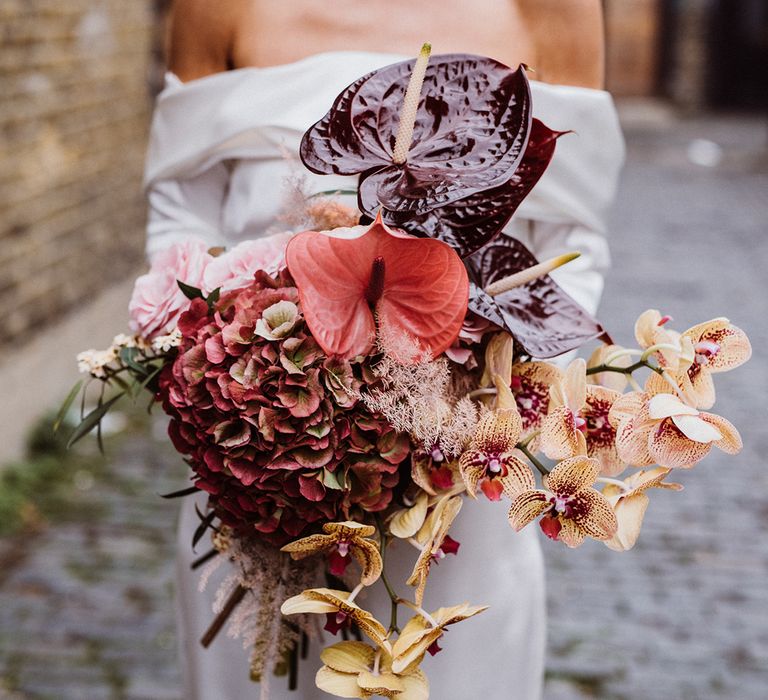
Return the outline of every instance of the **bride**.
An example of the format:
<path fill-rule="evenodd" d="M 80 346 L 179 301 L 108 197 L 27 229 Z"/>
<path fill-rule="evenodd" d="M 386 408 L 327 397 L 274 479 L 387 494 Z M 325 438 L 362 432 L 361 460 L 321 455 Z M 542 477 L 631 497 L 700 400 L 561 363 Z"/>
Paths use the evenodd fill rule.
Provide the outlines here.
<path fill-rule="evenodd" d="M 169 31 L 169 71 L 154 116 L 145 177 L 150 208 L 147 248 L 149 256 L 185 237 L 202 238 L 210 247 L 226 246 L 281 230 L 280 217 L 290 198 L 288 182 L 303 174 L 308 192 L 355 187 L 354 178 L 308 175 L 298 159 L 298 145 L 304 131 L 327 111 L 339 91 L 368 71 L 412 56 L 427 39 L 438 53 L 478 53 L 514 66 L 524 62 L 532 68 L 533 114 L 553 129 L 576 132 L 559 140 L 552 164 L 504 232 L 520 238 L 541 260 L 575 248 L 583 257 L 554 276 L 582 306 L 594 311 L 602 289 L 601 271 L 608 263 L 603 223 L 623 158 L 623 143 L 611 97 L 603 91 L 603 32 L 600 0 L 399 0 L 275 1 L 261 0 L 174 0 Z M 506 524 L 506 511 L 486 502 L 469 502 L 450 534 L 461 542 L 460 564 L 446 560 L 429 581 L 427 609 L 466 602 L 491 605 L 493 613 L 476 617 L 446 638 L 445 650 L 424 663 L 434 699 L 535 700 L 541 696 L 546 628 L 543 563 L 536 530 L 529 528 L 516 535 Z M 187 499 L 180 518 L 177 593 L 178 624 L 186 700 L 231 700 L 257 696 L 259 688 L 248 679 L 248 651 L 222 633 L 207 651 L 198 642 L 212 618 L 213 583 L 203 595 L 197 590 L 198 574 L 190 570 L 192 534 L 197 524 L 193 499 Z M 272 683 L 274 699 L 310 700 L 329 697 L 314 687 L 313 675 L 320 665 L 317 648 L 302 662 L 298 692 L 290 693 L 279 679 Z M 414 561 L 410 552 L 393 550 L 393 580 L 405 580 Z M 373 595 L 363 605 L 375 613 L 380 603 Z"/>

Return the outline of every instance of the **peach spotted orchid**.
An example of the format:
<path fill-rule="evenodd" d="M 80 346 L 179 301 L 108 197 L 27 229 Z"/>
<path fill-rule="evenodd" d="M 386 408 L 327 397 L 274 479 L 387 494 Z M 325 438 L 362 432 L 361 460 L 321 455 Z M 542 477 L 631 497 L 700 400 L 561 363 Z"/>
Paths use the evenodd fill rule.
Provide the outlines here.
<path fill-rule="evenodd" d="M 662 315 L 657 309 L 649 309 L 642 313 L 636 321 L 634 331 L 636 340 L 640 348 L 645 351 L 654 349 L 650 355 L 654 357 L 661 368 L 675 370 L 678 366 L 682 352 L 679 333 L 666 326 L 672 320 L 670 316 Z"/>
<path fill-rule="evenodd" d="M 645 492 L 649 489 L 656 488 L 679 491 L 683 488 L 681 484 L 664 482 L 664 480 L 672 470 L 658 467 L 653 469 L 635 472 L 621 482 L 617 483 L 608 483 L 601 491 L 613 508 L 618 522 L 618 529 L 611 539 L 605 541 L 606 546 L 615 551 L 627 551 L 635 545 L 639 535 L 644 515 L 649 503 L 649 498 Z"/>
<path fill-rule="evenodd" d="M 611 538 L 617 530 L 618 525 L 613 509 L 605 496 L 592 487 L 600 471 L 600 463 L 596 459 L 583 456 L 578 456 L 562 460 L 543 480 L 544 489 L 528 489 L 515 494 L 509 513 L 509 522 L 517 532 L 541 515 L 540 528 L 550 539 L 563 541 L 570 548 L 579 547 L 587 536 L 603 541 Z"/>
<path fill-rule="evenodd" d="M 700 411 L 685 403 L 677 396 L 663 390 L 668 387 L 655 373 L 649 377 L 644 392 L 631 392 L 622 396 L 614 403 L 609 415 L 610 422 L 616 429 L 616 446 L 620 457 L 625 463 L 640 467 L 656 464 L 670 468 L 691 468 L 709 453 L 713 445 L 729 454 L 737 454 L 742 448 L 741 438 L 737 430 L 729 421 L 715 414 Z"/>
<path fill-rule="evenodd" d="M 751 345 L 745 332 L 733 325 L 725 318 L 717 318 L 692 327 L 684 332 L 681 337 L 681 342 L 692 347 L 693 360 L 678 376 L 681 389 L 698 409 L 709 409 L 715 404 L 715 389 L 712 375 L 734 369 L 747 361 L 751 356 Z"/>
<path fill-rule="evenodd" d="M 420 606 L 423 600 L 426 584 L 432 562 L 441 560 L 449 553 L 456 553 L 460 544 L 448 536 L 448 532 L 462 506 L 462 498 L 458 496 L 446 496 L 441 498 L 428 515 L 420 529 L 413 539 L 420 550 L 420 554 L 406 583 L 416 588 L 415 595 L 416 604 Z"/>
<path fill-rule="evenodd" d="M 539 447 L 549 459 L 562 459 L 579 455 L 586 455 L 596 459 L 600 465 L 601 473 L 610 476 L 620 473 L 624 466 L 615 447 L 616 431 L 608 419 L 610 408 L 621 395 L 618 391 L 601 386 L 586 384 L 586 362 L 580 358 L 571 362 L 559 383 L 551 387 L 549 412 L 542 422 Z"/>
<path fill-rule="evenodd" d="M 522 434 L 522 419 L 515 406 L 514 398 L 506 381 L 497 374 L 495 378 L 497 390 L 496 408 L 481 417 L 468 447 L 461 456 L 459 463 L 459 469 L 468 494 L 475 499 L 478 486 L 489 500 L 498 501 L 504 492 L 510 493 L 521 484 L 527 485 L 533 483 L 533 475 L 530 468 L 513 453 Z"/>
<path fill-rule="evenodd" d="M 426 677 L 416 664 L 412 664 L 396 672 L 393 668 L 393 658 L 388 648 L 374 648 L 365 643 L 356 641 L 344 641 L 323 649 L 320 656 L 324 665 L 317 672 L 315 681 L 318 688 L 334 696 L 345 698 L 368 698 L 379 696 L 401 700 L 427 700 L 429 696 L 429 685 Z"/>
<path fill-rule="evenodd" d="M 380 646 L 388 646 L 387 637 L 388 633 L 385 627 L 369 612 L 355 604 L 354 600 L 362 585 L 361 583 L 353 592 L 324 588 L 308 589 L 299 594 L 288 599 L 281 606 L 282 615 L 305 614 L 321 614 L 335 616 L 335 623 L 340 627 L 349 622 L 353 623 L 376 644 Z"/>
<path fill-rule="evenodd" d="M 513 364 L 511 372 L 510 387 L 514 397 L 518 411 L 522 419 L 522 438 L 525 439 L 540 429 L 550 407 L 550 389 L 563 380 L 563 372 L 556 366 L 545 362 L 533 361 Z M 531 447 L 535 450 L 533 442 Z"/>
<path fill-rule="evenodd" d="M 352 557 L 359 563 L 362 569 L 361 582 L 367 587 L 376 582 L 381 574 L 383 566 L 378 544 L 369 538 L 375 534 L 376 529 L 372 526 L 351 521 L 328 523 L 323 524 L 324 534 L 314 534 L 300 539 L 283 546 L 281 551 L 288 552 L 295 561 L 317 554 L 328 554 L 330 566 L 329 570 L 332 575 L 339 577 L 343 575 Z"/>
<path fill-rule="evenodd" d="M 405 626 L 400 633 L 392 648 L 392 669 L 398 674 L 415 663 L 419 664 L 428 651 L 432 656 L 439 651 L 438 641 L 443 635 L 447 627 L 470 618 L 486 610 L 488 606 L 472 606 L 466 603 L 450 607 L 442 607 L 432 613 L 428 613 L 406 602 L 409 607 L 413 607 L 417 613 Z"/>

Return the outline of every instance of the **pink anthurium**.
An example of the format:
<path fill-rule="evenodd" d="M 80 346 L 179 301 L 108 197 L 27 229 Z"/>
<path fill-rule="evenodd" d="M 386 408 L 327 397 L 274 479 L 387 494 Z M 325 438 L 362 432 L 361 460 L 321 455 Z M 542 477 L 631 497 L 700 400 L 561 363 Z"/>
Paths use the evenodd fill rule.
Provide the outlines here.
<path fill-rule="evenodd" d="M 387 351 L 402 362 L 413 362 L 420 351 L 434 357 L 449 348 L 460 332 L 467 308 L 469 284 L 466 270 L 461 260 L 451 247 L 438 240 L 417 238 L 385 226 L 379 216 L 373 224 L 328 232 L 304 231 L 291 240 L 286 251 L 287 265 L 299 291 L 300 302 L 306 322 L 315 339 L 327 354 L 349 358 L 370 353 L 375 341 L 378 321 Z"/>

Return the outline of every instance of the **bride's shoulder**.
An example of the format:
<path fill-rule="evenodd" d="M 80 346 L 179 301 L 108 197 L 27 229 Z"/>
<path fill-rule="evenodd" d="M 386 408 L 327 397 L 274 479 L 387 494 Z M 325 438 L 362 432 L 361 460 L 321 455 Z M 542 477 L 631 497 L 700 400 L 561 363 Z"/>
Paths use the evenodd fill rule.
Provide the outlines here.
<path fill-rule="evenodd" d="M 253 10 L 254 0 L 218 0 L 214 2 L 207 0 L 173 0 L 168 18 L 167 35 L 167 62 L 169 70 L 185 81 L 228 70 L 234 67 L 232 53 L 237 31 Z"/>

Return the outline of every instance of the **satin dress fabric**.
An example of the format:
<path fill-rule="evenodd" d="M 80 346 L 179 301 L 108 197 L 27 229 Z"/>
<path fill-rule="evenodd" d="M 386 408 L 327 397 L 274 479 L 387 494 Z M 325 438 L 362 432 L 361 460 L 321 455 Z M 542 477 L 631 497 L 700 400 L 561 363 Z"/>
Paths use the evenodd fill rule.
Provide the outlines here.
<path fill-rule="evenodd" d="M 355 188 L 357 178 L 309 174 L 298 159 L 298 146 L 305 130 L 325 114 L 341 90 L 366 72 L 408 57 L 376 53 L 343 51 L 317 54 L 291 64 L 262 68 L 243 68 L 183 83 L 170 73 L 156 103 L 145 173 L 149 209 L 147 252 L 149 259 L 176 241 L 195 236 L 212 246 L 227 246 L 287 229 L 282 221 L 299 177 L 306 193 Z M 546 629 L 544 568 L 537 529 L 533 525 L 516 534 L 507 524 L 505 503 L 467 500 L 450 534 L 461 543 L 459 554 L 443 560 L 430 576 L 424 606 L 427 610 L 466 602 L 489 605 L 490 610 L 450 629 L 441 642 L 444 650 L 424 661 L 433 699 L 538 700 L 542 691 Z M 552 163 L 504 231 L 522 240 L 540 260 L 575 249 L 582 257 L 553 274 L 566 291 L 590 311 L 595 311 L 602 291 L 602 274 L 610 262 L 604 228 L 606 211 L 614 195 L 624 155 L 624 144 L 612 98 L 604 91 L 531 82 L 533 114 L 553 129 L 574 132 L 560 138 Z M 259 686 L 248 679 L 248 649 L 222 632 L 208 650 L 198 642 L 213 618 L 212 603 L 217 586 L 216 576 L 203 594 L 198 589 L 199 574 L 190 570 L 192 534 L 198 522 L 191 497 L 183 505 L 179 522 L 176 593 L 178 634 L 186 700 L 240 700 L 259 697 Z M 314 674 L 320 666 L 318 643 L 311 644 L 309 658 L 300 663 L 299 690 L 291 692 L 282 678 L 271 681 L 271 698 L 278 700 L 315 700 L 331 697 L 314 687 Z M 417 555 L 409 544 L 397 543 L 388 555 L 388 572 L 403 596 L 409 594 L 404 584 Z M 389 602 L 379 585 L 359 596 L 358 603 L 388 621 Z M 198 555 L 208 547 L 198 545 Z"/>

